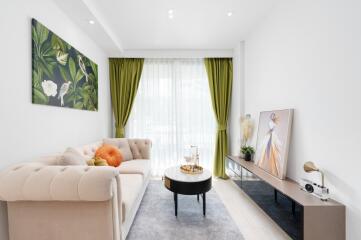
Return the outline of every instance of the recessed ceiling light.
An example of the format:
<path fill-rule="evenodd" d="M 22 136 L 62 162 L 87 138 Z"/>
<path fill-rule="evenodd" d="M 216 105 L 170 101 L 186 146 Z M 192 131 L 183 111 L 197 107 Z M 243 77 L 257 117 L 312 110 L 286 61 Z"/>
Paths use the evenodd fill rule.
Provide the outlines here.
<path fill-rule="evenodd" d="M 232 12 L 228 12 L 227 15 L 228 16 L 230 17 L 234 14 Z"/>
<path fill-rule="evenodd" d="M 173 19 L 174 15 L 172 14 L 174 13 L 173 9 L 169 9 L 171 10 L 168 10 L 168 15 L 169 19 Z"/>
<path fill-rule="evenodd" d="M 88 24 L 94 25 L 96 23 L 94 22 L 96 21 L 92 20 L 87 21 L 90 23 Z"/>

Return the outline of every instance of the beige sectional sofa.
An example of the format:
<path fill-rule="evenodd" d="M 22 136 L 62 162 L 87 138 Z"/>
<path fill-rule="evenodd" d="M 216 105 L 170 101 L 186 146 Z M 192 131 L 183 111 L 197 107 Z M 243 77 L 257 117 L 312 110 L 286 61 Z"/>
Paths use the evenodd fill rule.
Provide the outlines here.
<path fill-rule="evenodd" d="M 64 154 L 59 154 L 41 158 L 36 161 L 18 164 L 0 172 L 0 201 L 7 201 L 10 240 L 78 240 L 82 239 L 93 240 L 122 240 L 126 238 L 150 178 L 150 157 L 151 141 L 144 139 L 106 139 L 102 141 L 80 147 L 73 148 L 85 158 L 91 158 L 98 147 L 105 143 L 116 145 L 124 153 L 126 160 L 119 167 L 76 165 L 64 165 Z"/>

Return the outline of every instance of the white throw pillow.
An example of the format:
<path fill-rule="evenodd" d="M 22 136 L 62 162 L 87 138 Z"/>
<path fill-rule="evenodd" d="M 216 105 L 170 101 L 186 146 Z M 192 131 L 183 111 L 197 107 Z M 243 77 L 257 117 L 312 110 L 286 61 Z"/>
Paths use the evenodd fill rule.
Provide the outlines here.
<path fill-rule="evenodd" d="M 107 144 L 115 146 L 119 149 L 124 159 L 122 160 L 126 161 L 131 160 L 133 159 L 133 155 L 130 148 L 128 141 L 128 139 L 124 138 L 109 138 L 103 140 L 104 144 Z"/>
<path fill-rule="evenodd" d="M 66 149 L 66 150 L 63 154 L 63 156 L 59 163 L 62 165 L 87 165 L 86 161 L 90 159 L 87 159 L 77 150 L 73 148 L 70 147 Z"/>

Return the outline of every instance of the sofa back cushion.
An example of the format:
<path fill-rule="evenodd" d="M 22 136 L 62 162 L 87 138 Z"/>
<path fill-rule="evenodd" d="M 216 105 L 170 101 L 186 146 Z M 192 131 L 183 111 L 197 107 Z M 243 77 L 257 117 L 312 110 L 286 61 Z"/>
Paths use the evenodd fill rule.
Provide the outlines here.
<path fill-rule="evenodd" d="M 133 155 L 131 150 L 127 139 L 125 138 L 108 138 L 103 140 L 104 144 L 107 144 L 115 146 L 119 149 L 123 156 L 123 161 L 133 160 Z"/>
<path fill-rule="evenodd" d="M 150 159 L 151 141 L 147 139 L 128 139 L 128 140 L 132 154 L 134 159 Z"/>

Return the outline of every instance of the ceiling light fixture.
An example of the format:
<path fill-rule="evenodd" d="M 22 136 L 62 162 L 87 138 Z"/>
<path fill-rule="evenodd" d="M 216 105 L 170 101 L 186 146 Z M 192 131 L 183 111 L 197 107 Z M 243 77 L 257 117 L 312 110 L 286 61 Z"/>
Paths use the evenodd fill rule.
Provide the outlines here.
<path fill-rule="evenodd" d="M 168 11 L 168 15 L 169 19 L 173 19 L 174 15 L 173 16 L 174 11 L 171 9 L 169 10 Z"/>
<path fill-rule="evenodd" d="M 88 24 L 94 25 L 96 23 L 94 22 L 96 21 L 92 20 L 87 21 L 90 23 Z"/>
<path fill-rule="evenodd" d="M 229 17 L 230 17 L 234 14 L 232 12 L 228 12 L 227 15 Z"/>

